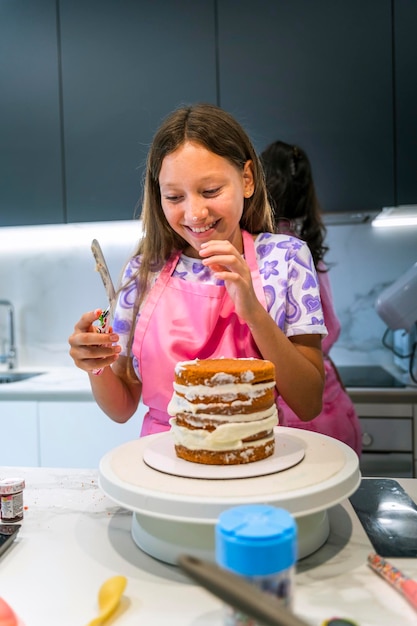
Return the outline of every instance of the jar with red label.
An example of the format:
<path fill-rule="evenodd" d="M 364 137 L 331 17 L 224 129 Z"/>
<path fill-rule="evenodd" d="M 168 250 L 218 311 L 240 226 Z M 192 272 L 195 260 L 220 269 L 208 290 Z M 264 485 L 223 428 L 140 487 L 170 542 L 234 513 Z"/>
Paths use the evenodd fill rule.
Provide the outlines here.
<path fill-rule="evenodd" d="M 25 486 L 25 481 L 21 478 L 8 478 L 0 480 L 0 500 L 1 506 L 0 508 L 1 520 L 8 523 L 17 522 L 23 520 L 23 490 Z"/>

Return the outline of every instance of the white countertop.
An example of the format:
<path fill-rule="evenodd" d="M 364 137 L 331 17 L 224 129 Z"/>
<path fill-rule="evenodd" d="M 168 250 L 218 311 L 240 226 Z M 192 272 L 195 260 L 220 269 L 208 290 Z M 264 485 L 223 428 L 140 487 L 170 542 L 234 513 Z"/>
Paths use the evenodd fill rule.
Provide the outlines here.
<path fill-rule="evenodd" d="M 381 367 L 394 376 L 399 381 L 403 383 L 406 387 L 351 387 L 347 386 L 347 391 L 354 402 L 362 403 L 378 402 L 401 403 L 417 403 L 417 384 L 411 378 L 409 373 L 401 370 L 393 364 L 389 365 L 370 362 L 366 363 L 353 361 L 354 362 L 342 364 L 352 367 L 370 367 L 374 366 Z"/>
<path fill-rule="evenodd" d="M 0 384 L 0 400 L 38 400 L 87 401 L 93 399 L 88 376 L 85 372 L 73 366 L 48 368 L 44 367 L 22 368 L 16 371 L 24 372 L 28 371 L 33 372 L 38 371 L 42 373 L 32 378 L 17 382 Z M 348 393 L 355 402 L 383 402 L 387 401 L 396 403 L 400 402 L 417 403 L 417 385 L 410 384 L 408 375 L 404 375 L 400 378 L 408 385 L 403 388 L 348 388 Z M 397 378 L 400 375 L 396 371 Z"/>
<path fill-rule="evenodd" d="M 403 388 L 358 387 L 347 387 L 347 391 L 353 402 L 360 403 L 368 403 L 372 402 L 379 403 L 409 403 L 413 404 L 417 403 L 417 386 L 412 386 L 410 385 Z"/>
<path fill-rule="evenodd" d="M 128 579 L 120 614 L 109 623 L 124 626 L 162 626 L 222 626 L 221 601 L 190 581 L 177 568 L 155 560 L 142 552 L 131 539 L 131 512 L 120 508 L 104 495 L 98 485 L 96 470 L 79 470 L 11 467 L 0 469 L 0 478 L 22 475 L 26 481 L 24 493 L 25 515 L 20 532 L 12 547 L 0 557 L 0 594 L 21 617 L 27 626 L 83 626 L 97 614 L 97 591 L 106 578 L 120 573 Z M 345 502 L 329 511 L 331 530 L 329 538 L 324 546 L 298 564 L 295 585 L 295 612 L 312 626 L 320 626 L 325 618 L 338 616 L 353 619 L 360 626 L 416 626 L 417 615 L 400 594 L 368 568 L 365 561 L 372 547 L 349 502 Z M 411 577 L 417 578 L 417 559 L 389 559 Z M 417 500 L 417 479 L 398 479 L 413 499 Z"/>
<path fill-rule="evenodd" d="M 15 371 L 22 372 L 40 372 L 39 375 L 17 382 L 0 384 L 0 400 L 52 400 L 57 399 L 64 400 L 80 401 L 93 399 L 88 376 L 85 372 L 74 366 L 72 367 L 60 367 L 48 368 L 44 367 L 20 368 Z"/>

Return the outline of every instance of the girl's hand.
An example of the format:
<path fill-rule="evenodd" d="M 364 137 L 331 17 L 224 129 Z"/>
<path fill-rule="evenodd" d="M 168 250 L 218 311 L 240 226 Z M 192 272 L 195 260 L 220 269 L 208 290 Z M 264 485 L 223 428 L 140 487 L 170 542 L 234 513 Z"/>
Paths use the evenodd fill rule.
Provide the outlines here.
<path fill-rule="evenodd" d="M 102 311 L 100 308 L 93 311 L 85 313 L 77 323 L 74 328 L 74 332 L 69 338 L 70 349 L 69 353 L 77 367 L 90 373 L 94 370 L 102 368 L 112 364 L 118 359 L 121 348 L 119 345 L 114 345 L 119 339 L 118 335 L 112 332 L 111 326 L 107 332 L 101 332 L 93 323 L 100 318 Z"/>
<path fill-rule="evenodd" d="M 238 251 L 229 241 L 218 240 L 214 240 L 202 244 L 199 253 L 203 260 L 203 264 L 211 269 L 217 279 L 224 281 L 228 292 L 235 306 L 236 311 L 239 316 L 248 323 L 259 309 L 262 306 L 257 299 L 253 286 L 250 269 L 244 258 Z"/>

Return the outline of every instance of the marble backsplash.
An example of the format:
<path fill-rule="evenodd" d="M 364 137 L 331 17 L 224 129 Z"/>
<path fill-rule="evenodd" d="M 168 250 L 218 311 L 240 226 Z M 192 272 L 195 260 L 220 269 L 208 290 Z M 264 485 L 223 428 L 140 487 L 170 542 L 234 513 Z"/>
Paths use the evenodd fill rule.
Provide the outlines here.
<path fill-rule="evenodd" d="M 15 307 L 16 335 L 19 367 L 57 367 L 73 365 L 68 353 L 67 339 L 83 311 L 106 306 L 106 296 L 90 250 L 91 239 L 97 238 L 102 246 L 113 280 L 117 283 L 122 267 L 132 252 L 140 235 L 140 223 L 124 221 L 51 226 L 0 228 L 0 300 L 9 299 Z M 378 294 L 413 265 L 417 259 L 417 228 L 374 229 L 370 224 L 328 225 L 327 243 L 330 249 L 326 258 L 331 265 L 330 276 L 336 309 L 342 325 L 341 337 L 331 353 L 333 358 L 338 365 L 351 363 L 393 365 L 393 354 L 382 345 L 382 337 L 386 327 L 375 311 L 374 304 Z M 6 310 L 0 306 L 0 353 L 6 344 Z"/>
<path fill-rule="evenodd" d="M 90 247 L 93 238 L 97 238 L 102 246 L 113 280 L 116 284 L 122 268 L 133 251 L 141 232 L 140 223 L 123 221 L 66 225 L 0 228 L 0 298 L 12 301 L 15 309 L 16 331 L 19 367 L 54 367 L 69 366 L 74 364 L 68 354 L 68 339 L 76 322 L 84 311 L 107 306 L 107 299 L 100 276 L 95 270 L 95 262 Z M 0 308 L 0 336 L 4 334 L 4 311 Z"/>

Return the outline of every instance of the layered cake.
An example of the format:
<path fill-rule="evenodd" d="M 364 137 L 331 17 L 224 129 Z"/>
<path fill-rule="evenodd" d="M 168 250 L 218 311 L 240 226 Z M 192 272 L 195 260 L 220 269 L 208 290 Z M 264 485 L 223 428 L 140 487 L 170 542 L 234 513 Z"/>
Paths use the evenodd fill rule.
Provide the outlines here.
<path fill-rule="evenodd" d="M 275 367 L 271 361 L 251 358 L 220 358 L 215 359 L 184 361 L 178 363 L 175 369 L 174 392 L 168 407 L 168 412 L 172 417 L 170 421 L 177 456 L 190 462 L 215 465 L 242 464 L 261 460 L 273 455 L 275 446 L 274 429 L 278 422 L 274 391 L 275 385 Z"/>

